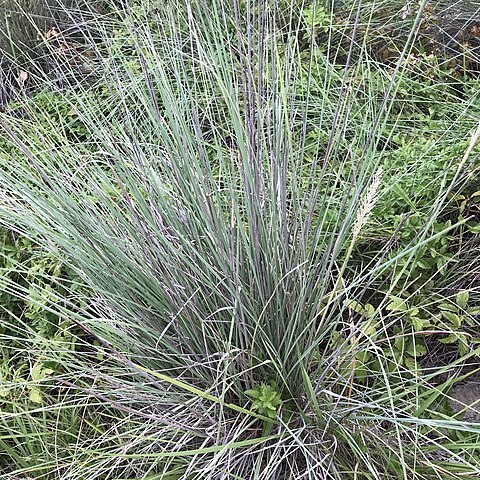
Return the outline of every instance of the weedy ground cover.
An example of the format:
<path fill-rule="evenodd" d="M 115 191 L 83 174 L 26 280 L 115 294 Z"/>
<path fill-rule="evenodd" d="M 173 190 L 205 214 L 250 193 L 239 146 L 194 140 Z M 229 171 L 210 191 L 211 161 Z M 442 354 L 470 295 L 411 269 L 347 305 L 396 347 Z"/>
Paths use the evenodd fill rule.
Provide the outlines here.
<path fill-rule="evenodd" d="M 110 479 L 477 478 L 479 471 L 478 427 L 452 401 L 454 385 L 468 382 L 478 369 L 478 176 L 479 106 L 478 79 L 463 53 L 432 54 L 419 39 L 446 11 L 423 2 L 406 10 L 394 2 L 348 2 L 341 8 L 317 2 L 186 2 L 105 2 L 100 13 L 87 15 L 80 41 L 89 69 L 63 83 L 45 76 L 28 95 L 18 94 L 0 117 L 0 221 L 5 230 L 2 271 L 2 384 L 0 409 L 0 478 Z M 54 54 L 65 31 L 39 37 Z M 393 43 L 390 26 L 397 21 L 403 33 Z M 390 55 L 378 55 L 382 38 Z"/>

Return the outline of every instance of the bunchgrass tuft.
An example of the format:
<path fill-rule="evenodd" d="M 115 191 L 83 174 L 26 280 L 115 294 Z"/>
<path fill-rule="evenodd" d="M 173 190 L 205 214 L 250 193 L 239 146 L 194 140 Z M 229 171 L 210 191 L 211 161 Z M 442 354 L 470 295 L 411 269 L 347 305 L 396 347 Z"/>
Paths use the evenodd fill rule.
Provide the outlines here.
<path fill-rule="evenodd" d="M 414 89 L 422 81 L 409 62 L 426 1 L 411 14 L 408 33 L 392 66 L 383 66 L 372 56 L 369 35 L 375 3 L 349 2 L 341 16 L 322 3 L 234 1 L 230 2 L 112 2 L 82 40 L 94 54 L 95 82 L 85 83 L 82 78 L 61 88 L 49 78 L 42 87 L 1 115 L 0 220 L 3 226 L 27 238 L 67 267 L 71 276 L 31 291 L 18 280 L 4 282 L 4 289 L 69 324 L 78 343 L 72 349 L 25 331 L 26 344 L 14 355 L 26 355 L 45 366 L 40 375 L 9 381 L 6 388 L 38 388 L 42 398 L 8 397 L 2 404 L 0 443 L 7 455 L 0 474 L 50 479 L 219 479 L 474 478 L 478 473 L 478 426 L 455 416 L 446 405 L 455 377 L 441 375 L 464 362 L 475 362 L 479 349 L 471 343 L 448 365 L 429 367 L 421 363 L 424 335 L 450 335 L 456 328 L 418 325 L 420 308 L 430 311 L 445 303 L 447 295 L 410 307 L 425 288 L 415 273 L 424 250 L 466 222 L 465 218 L 443 223 L 454 193 L 464 189 L 476 173 L 477 127 L 478 95 L 452 108 L 431 145 L 417 155 L 403 152 L 410 164 L 395 164 L 389 147 L 415 131 L 402 116 L 404 109 L 421 107 Z M 462 150 L 448 158 L 444 171 L 431 171 L 413 199 L 401 197 L 402 179 L 439 162 L 452 135 Z M 418 220 L 411 238 L 402 239 L 402 226 L 411 217 Z M 478 326 L 476 315 L 458 304 L 466 322 Z M 381 244 L 376 251 L 364 244 L 380 232 Z M 447 269 L 456 259 L 452 254 L 440 268 Z M 413 88 L 411 106 L 406 98 Z"/>

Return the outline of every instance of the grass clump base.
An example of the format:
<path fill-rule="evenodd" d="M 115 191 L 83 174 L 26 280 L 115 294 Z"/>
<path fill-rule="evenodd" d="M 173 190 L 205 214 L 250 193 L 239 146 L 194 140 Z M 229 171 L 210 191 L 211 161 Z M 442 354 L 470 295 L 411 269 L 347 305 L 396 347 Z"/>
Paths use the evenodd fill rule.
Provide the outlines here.
<path fill-rule="evenodd" d="M 469 269 L 478 250 L 475 182 L 478 177 L 478 95 L 474 76 L 460 79 L 465 96 L 451 103 L 458 89 L 425 73 L 425 64 L 438 76 L 442 69 L 413 49 L 426 1 L 409 14 L 410 29 L 392 66 L 372 58 L 368 34 L 375 2 L 349 4 L 341 14 L 317 2 L 187 2 L 108 4 L 95 26 L 95 36 L 85 33 L 83 41 L 95 55 L 89 83 L 80 78 L 61 87 L 53 81 L 13 104 L 0 117 L 1 224 L 37 250 L 45 266 L 39 271 L 22 257 L 5 253 L 3 287 L 11 303 L 1 322 L 5 341 L 0 441 L 6 454 L 1 475 L 70 479 L 270 479 L 477 478 L 479 428 L 448 406 L 454 384 L 468 379 L 478 360 L 478 288 Z M 432 353 L 443 346 L 452 357 L 442 364 Z M 26 310 L 41 322 L 39 327 L 27 322 Z M 19 355 L 31 358 L 27 368 L 19 364 Z"/>

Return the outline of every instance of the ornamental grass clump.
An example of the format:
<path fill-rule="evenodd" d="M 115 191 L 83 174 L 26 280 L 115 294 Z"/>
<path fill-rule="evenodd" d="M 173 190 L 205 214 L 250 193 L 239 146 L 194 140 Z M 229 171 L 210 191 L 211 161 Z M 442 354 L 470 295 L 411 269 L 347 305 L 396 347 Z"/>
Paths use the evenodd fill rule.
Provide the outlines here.
<path fill-rule="evenodd" d="M 80 352 L 68 354 L 68 370 L 48 373 L 60 391 L 74 392 L 79 403 L 85 396 L 103 405 L 91 420 L 95 406 L 85 405 L 85 424 L 95 432 L 90 440 L 81 432 L 73 433 L 71 444 L 44 464 L 43 478 L 81 479 L 155 479 L 430 478 L 447 470 L 455 478 L 475 476 L 474 445 L 450 446 L 445 430 L 478 435 L 478 428 L 435 413 L 436 402 L 446 398 L 441 388 L 430 398 L 432 375 L 424 375 L 418 362 L 406 367 L 397 353 L 400 338 L 416 341 L 415 332 L 393 330 L 405 320 L 386 308 L 392 292 L 378 285 L 399 280 L 385 275 L 401 261 L 408 270 L 418 250 L 445 231 L 431 232 L 430 226 L 439 213 L 434 205 L 417 239 L 392 253 L 388 241 L 369 262 L 358 262 L 356 243 L 390 189 L 383 165 L 382 136 L 389 123 L 400 80 L 405 81 L 408 41 L 394 70 L 383 77 L 382 97 L 367 80 L 375 64 L 353 60 L 352 52 L 369 57 L 355 33 L 364 20 L 361 5 L 356 3 L 340 25 L 323 9 L 322 30 L 351 35 L 351 49 L 333 58 L 333 49 L 301 41 L 319 25 L 304 20 L 302 2 L 185 2 L 118 4 L 96 27 L 102 36 L 101 80 L 92 86 L 76 85 L 71 113 L 82 125 L 84 142 L 50 122 L 41 123 L 28 100 L 22 105 L 28 114 L 22 121 L 7 113 L 0 117 L 0 127 L 6 140 L 1 152 L 1 222 L 62 260 L 86 290 L 83 308 L 74 308 L 75 289 L 47 304 L 50 310 L 74 323 L 91 343 Z M 457 175 L 436 185 L 440 199 L 465 179 Z M 437 455 L 455 452 L 457 463 L 441 464 Z M 64 397 L 54 405 L 62 412 L 69 407 Z M 412 33 L 418 25 L 421 10 L 412 22 Z M 33 464 L 20 470 L 27 474 L 34 471 Z"/>

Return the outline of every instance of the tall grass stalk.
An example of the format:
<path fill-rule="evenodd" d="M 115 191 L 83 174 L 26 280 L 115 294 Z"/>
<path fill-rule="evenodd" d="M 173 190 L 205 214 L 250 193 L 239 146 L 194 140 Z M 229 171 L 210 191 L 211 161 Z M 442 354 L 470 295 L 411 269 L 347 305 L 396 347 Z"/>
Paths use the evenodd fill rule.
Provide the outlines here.
<path fill-rule="evenodd" d="M 383 251 L 374 262 L 364 266 L 352 260 L 352 247 L 366 227 L 376 200 L 389 193 L 381 178 L 383 149 L 379 146 L 404 70 L 418 18 L 380 101 L 361 78 L 375 68 L 371 60 L 354 61 L 354 53 L 368 59 L 367 47 L 357 30 L 364 20 L 361 4 L 354 4 L 347 27 L 334 26 L 334 15 L 324 28 L 354 35 L 342 68 L 312 43 L 306 49 L 300 44 L 303 4 L 235 0 L 231 2 L 170 2 L 160 7 L 115 1 L 97 29 L 103 33 L 101 47 L 94 45 L 103 79 L 89 90 L 80 81 L 70 108 L 85 128 L 81 137 L 2 113 L 1 130 L 13 146 L 17 157 L 1 156 L 1 222 L 61 258 L 92 291 L 86 307 L 80 312 L 68 303 L 51 301 L 47 308 L 72 321 L 100 343 L 84 355 L 47 350 L 68 366 L 67 373 L 53 375 L 60 393 L 37 411 L 45 416 L 54 405 L 59 415 L 57 434 L 65 427 L 69 413 L 84 408 L 84 430 L 43 466 L 38 478 L 87 479 L 214 479 L 475 478 L 475 446 L 449 443 L 447 430 L 479 433 L 477 427 L 436 415 L 427 393 L 428 379 L 392 360 L 396 335 L 389 328 L 398 320 L 377 310 L 370 319 L 377 328 L 365 329 L 366 318 L 352 310 L 351 301 L 361 301 L 390 264 L 403 259 L 408 270 L 415 252 L 436 235 L 426 225 L 416 241 L 399 252 L 393 260 Z M 246 391 L 268 383 L 283 400 L 273 419 L 254 409 Z M 367 383 L 359 380 L 355 366 L 363 351 L 373 352 L 378 363 Z M 5 474 L 36 475 L 18 443 L 7 454 L 19 467 Z M 31 412 L 9 414 L 29 423 Z M 438 189 L 439 199 L 453 186 L 447 182 Z M 96 367 L 91 365 L 97 349 L 104 358 Z M 455 455 L 455 462 L 442 463 L 442 454 Z M 52 428 L 48 422 L 39 425 L 39 432 Z M 431 222 L 439 215 L 432 204 Z M 361 94 L 369 101 L 358 105 Z"/>

